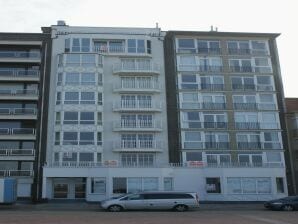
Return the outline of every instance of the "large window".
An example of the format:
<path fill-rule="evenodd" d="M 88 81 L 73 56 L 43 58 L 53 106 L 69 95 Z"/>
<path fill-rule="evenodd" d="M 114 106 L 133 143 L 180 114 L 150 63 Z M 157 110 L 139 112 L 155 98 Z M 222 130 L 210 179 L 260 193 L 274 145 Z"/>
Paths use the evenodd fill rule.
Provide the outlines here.
<path fill-rule="evenodd" d="M 65 92 L 65 95 L 64 104 L 95 104 L 95 93 L 93 92 Z"/>
<path fill-rule="evenodd" d="M 128 166 L 128 167 L 132 166 L 141 167 L 147 167 L 154 166 L 154 154 L 150 153 L 125 153 L 121 154 L 121 162 L 123 166 Z"/>
<path fill-rule="evenodd" d="M 276 185 L 277 193 L 285 193 L 284 182 L 284 178 L 280 177 L 277 177 L 276 180 Z"/>
<path fill-rule="evenodd" d="M 196 131 L 190 132 L 186 131 L 185 133 L 184 131 L 184 143 L 183 145 L 184 149 L 203 149 L 203 145 L 202 134 L 201 132 L 194 132 Z"/>
<path fill-rule="evenodd" d="M 91 193 L 94 194 L 105 194 L 106 192 L 106 179 L 104 178 L 91 178 Z"/>
<path fill-rule="evenodd" d="M 164 177 L 163 181 L 164 185 L 164 191 L 173 191 L 174 189 L 174 181 L 173 179 L 175 178 L 169 177 Z"/>
<path fill-rule="evenodd" d="M 142 191 L 157 191 L 159 187 L 158 186 L 158 178 L 156 177 L 127 177 L 129 178 L 123 177 L 114 177 L 113 180 L 113 193 L 115 194 L 119 194 L 134 193 Z"/>
<path fill-rule="evenodd" d="M 128 39 L 127 42 L 128 49 L 128 53 L 145 53 L 145 40 L 141 39 Z M 151 46 L 150 47 L 151 49 Z"/>
<path fill-rule="evenodd" d="M 64 132 L 63 135 L 63 145 L 94 145 L 94 132 Z"/>
<path fill-rule="evenodd" d="M 185 53 L 194 53 L 196 52 L 194 39 L 178 39 L 178 52 Z"/>
<path fill-rule="evenodd" d="M 271 189 L 271 182 L 270 178 L 258 178 L 232 177 L 228 177 L 227 179 L 228 189 L 228 193 L 231 194 L 270 194 L 272 190 Z"/>
<path fill-rule="evenodd" d="M 211 53 L 216 54 L 220 53 L 220 42 L 218 41 L 199 40 L 198 39 L 197 45 L 198 43 L 198 53 Z"/>
<path fill-rule="evenodd" d="M 206 192 L 209 193 L 221 193 L 221 191 L 220 178 L 218 177 L 210 177 L 206 178 Z"/>

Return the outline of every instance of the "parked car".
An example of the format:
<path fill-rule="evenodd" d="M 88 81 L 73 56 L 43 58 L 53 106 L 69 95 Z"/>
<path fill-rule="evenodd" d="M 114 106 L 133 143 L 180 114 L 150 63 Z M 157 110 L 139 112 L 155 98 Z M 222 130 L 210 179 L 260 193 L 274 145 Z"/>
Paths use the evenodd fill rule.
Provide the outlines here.
<path fill-rule="evenodd" d="M 118 212 L 124 210 L 134 210 L 157 209 L 172 209 L 176 211 L 182 212 L 187 210 L 191 208 L 199 208 L 199 199 L 197 193 L 177 192 L 140 192 L 142 193 L 130 194 L 121 196 L 117 198 L 112 198 L 107 200 L 101 201 L 101 207 L 109 211 L 114 212 Z"/>
<path fill-rule="evenodd" d="M 298 196 L 291 196 L 283 198 L 282 198 L 265 202 L 264 205 L 264 207 L 272 210 L 280 210 L 289 211 L 298 210 Z"/>

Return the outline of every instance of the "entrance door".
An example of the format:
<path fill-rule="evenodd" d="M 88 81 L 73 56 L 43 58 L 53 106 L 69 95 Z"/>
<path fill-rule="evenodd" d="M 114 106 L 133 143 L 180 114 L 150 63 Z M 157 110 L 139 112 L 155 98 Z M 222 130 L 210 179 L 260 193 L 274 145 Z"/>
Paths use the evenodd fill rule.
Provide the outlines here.
<path fill-rule="evenodd" d="M 76 199 L 85 198 L 86 184 L 84 183 L 76 183 L 75 186 L 75 197 Z"/>
<path fill-rule="evenodd" d="M 54 198 L 58 198 L 56 199 L 63 198 L 68 198 L 68 184 L 60 183 L 55 183 L 54 186 Z"/>

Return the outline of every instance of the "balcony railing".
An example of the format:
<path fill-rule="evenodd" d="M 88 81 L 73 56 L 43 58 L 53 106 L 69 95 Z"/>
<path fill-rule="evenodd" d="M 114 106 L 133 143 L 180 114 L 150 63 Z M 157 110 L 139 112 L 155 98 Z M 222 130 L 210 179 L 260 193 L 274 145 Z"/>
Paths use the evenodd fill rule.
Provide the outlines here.
<path fill-rule="evenodd" d="M 184 109 L 198 109 L 215 110 L 221 110 L 226 109 L 226 104 L 224 103 L 208 103 L 192 102 L 181 102 L 181 108 Z"/>
<path fill-rule="evenodd" d="M 249 150 L 266 149 L 282 149 L 282 144 L 278 142 L 237 142 L 237 145 L 238 149 Z"/>
<path fill-rule="evenodd" d="M 182 126 L 182 128 L 198 129 L 202 129 L 204 128 L 209 129 L 207 128 L 214 129 L 227 129 L 228 123 L 226 122 L 207 122 L 193 121 L 189 120 L 191 121 L 183 121 Z"/>
<path fill-rule="evenodd" d="M 126 91 L 124 90 L 131 91 L 149 91 L 147 90 L 156 91 L 160 91 L 160 84 L 157 82 L 133 82 L 131 83 L 124 83 L 116 85 L 114 85 L 114 90 L 119 90 Z"/>
<path fill-rule="evenodd" d="M 209 84 L 201 83 L 201 90 L 205 90 L 218 91 L 224 90 L 224 84 Z"/>
<path fill-rule="evenodd" d="M 225 150 L 229 149 L 229 142 L 209 142 L 189 141 L 185 141 L 184 144 L 184 149 L 212 149 Z"/>
<path fill-rule="evenodd" d="M 161 110 L 162 107 L 161 102 L 143 101 L 121 101 L 123 102 L 114 103 L 113 107 L 115 111 L 116 110 Z"/>
<path fill-rule="evenodd" d="M 161 121 L 157 121 L 151 120 L 145 121 L 140 120 L 136 121 L 124 121 L 114 122 L 114 129 L 146 129 L 153 130 L 160 129 L 162 128 Z"/>
<path fill-rule="evenodd" d="M 126 51 L 125 46 L 94 46 L 94 50 L 95 52 L 104 53 L 125 53 Z"/>
<path fill-rule="evenodd" d="M 0 149 L 0 156 L 34 156 L 35 154 L 35 150 L 33 149 Z"/>
<path fill-rule="evenodd" d="M 222 72 L 223 68 L 223 66 L 211 65 L 197 65 L 193 64 L 189 65 L 181 64 L 179 66 L 179 70 L 182 71 L 192 71 L 209 72 Z"/>
<path fill-rule="evenodd" d="M 232 89 L 234 90 L 249 91 L 255 91 L 256 89 L 256 85 L 252 84 L 243 84 L 245 85 L 241 84 L 232 84 Z"/>
<path fill-rule="evenodd" d="M 5 177 L 32 177 L 33 175 L 33 171 L 31 170 L 0 170 L 0 176 Z"/>
<path fill-rule="evenodd" d="M 236 167 L 243 168 L 260 168 L 258 167 L 267 168 L 281 168 L 285 166 L 281 163 L 252 163 L 234 162 L 228 162 L 226 163 L 208 163 L 207 162 L 206 167 L 215 168 L 232 168 Z"/>
<path fill-rule="evenodd" d="M 0 135 L 35 135 L 36 133 L 35 129 L 33 128 L 0 128 Z"/>
<path fill-rule="evenodd" d="M 262 66 L 257 67 L 249 66 L 230 66 L 230 71 L 232 72 L 249 73 L 272 73 L 272 71 L 271 67 L 267 66 L 264 66 L 260 67 Z"/>
<path fill-rule="evenodd" d="M 40 71 L 39 70 L 31 69 L 24 69 L 6 68 L 0 68 L 0 77 L 4 76 L 7 77 L 39 77 L 40 73 Z"/>
<path fill-rule="evenodd" d="M 13 89 L 15 90 L 9 89 L 0 89 L 0 95 L 11 95 L 15 96 L 26 95 L 34 95 L 34 96 L 38 95 L 38 90 L 34 89 Z"/>
<path fill-rule="evenodd" d="M 148 63 L 136 62 L 134 63 L 119 63 L 114 65 L 113 67 L 113 71 L 114 73 L 125 72 L 129 72 L 154 73 L 160 73 L 160 65 L 156 63 Z"/>
<path fill-rule="evenodd" d="M 279 129 L 279 123 L 275 122 L 235 122 L 235 125 L 236 129 Z"/>
<path fill-rule="evenodd" d="M 199 47 L 197 50 L 198 54 L 219 54 L 221 53 L 221 49 L 219 48 L 203 48 Z"/>
<path fill-rule="evenodd" d="M 124 140 L 122 141 L 114 142 L 114 149 L 141 149 L 139 150 L 145 149 L 143 150 L 150 149 L 162 149 L 163 144 L 162 143 L 164 142 L 152 140 Z"/>
<path fill-rule="evenodd" d="M 277 109 L 276 104 L 268 103 L 233 103 L 234 109 L 239 110 L 275 110 Z"/>
<path fill-rule="evenodd" d="M 0 115 L 36 115 L 36 109 L 32 108 L 0 108 Z"/>
<path fill-rule="evenodd" d="M 240 48 L 228 48 L 228 50 L 229 54 L 240 55 L 247 55 L 251 54 L 251 50 L 248 48 L 244 49 L 246 48 L 238 49 Z"/>
<path fill-rule="evenodd" d="M 0 58 L 32 58 L 37 59 L 35 58 L 40 58 L 40 52 L 36 52 L 20 51 L 0 51 Z"/>

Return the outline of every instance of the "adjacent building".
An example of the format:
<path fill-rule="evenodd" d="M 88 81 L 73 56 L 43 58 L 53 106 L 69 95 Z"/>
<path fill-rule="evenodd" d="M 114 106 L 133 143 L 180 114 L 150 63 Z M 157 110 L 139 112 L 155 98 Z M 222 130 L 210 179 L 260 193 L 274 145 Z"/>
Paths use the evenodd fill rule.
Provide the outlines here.
<path fill-rule="evenodd" d="M 201 195 L 205 195 L 205 200 L 264 200 L 273 196 L 284 196 L 287 192 L 284 156 L 284 151 L 287 141 L 285 133 L 284 110 L 284 99 L 275 39 L 279 34 L 232 33 L 212 31 L 208 32 L 198 32 L 168 31 L 165 40 L 165 57 L 167 100 L 167 111 L 168 119 L 170 162 L 182 162 L 184 166 L 195 166 L 203 170 L 203 184 L 205 188 Z M 194 181 L 190 175 L 188 181 Z"/>
<path fill-rule="evenodd" d="M 287 171 L 288 181 L 289 194 L 293 195 L 297 195 L 298 193 L 298 98 L 287 98 L 285 99 L 286 107 L 286 113 L 285 115 L 287 127 L 288 143 L 288 149 L 285 154 L 286 158 Z"/>
<path fill-rule="evenodd" d="M 46 111 L 47 101 L 47 93 L 48 86 L 46 86 L 48 71 L 46 67 L 46 61 L 51 60 L 48 54 L 51 50 L 49 34 L 19 33 L 0 33 L 0 177 L 13 177 L 17 178 L 18 187 L 17 196 L 20 198 L 30 198 L 35 201 L 41 198 L 42 168 L 44 157 L 46 137 L 42 130 L 46 129 L 47 123 L 47 115 Z"/>

